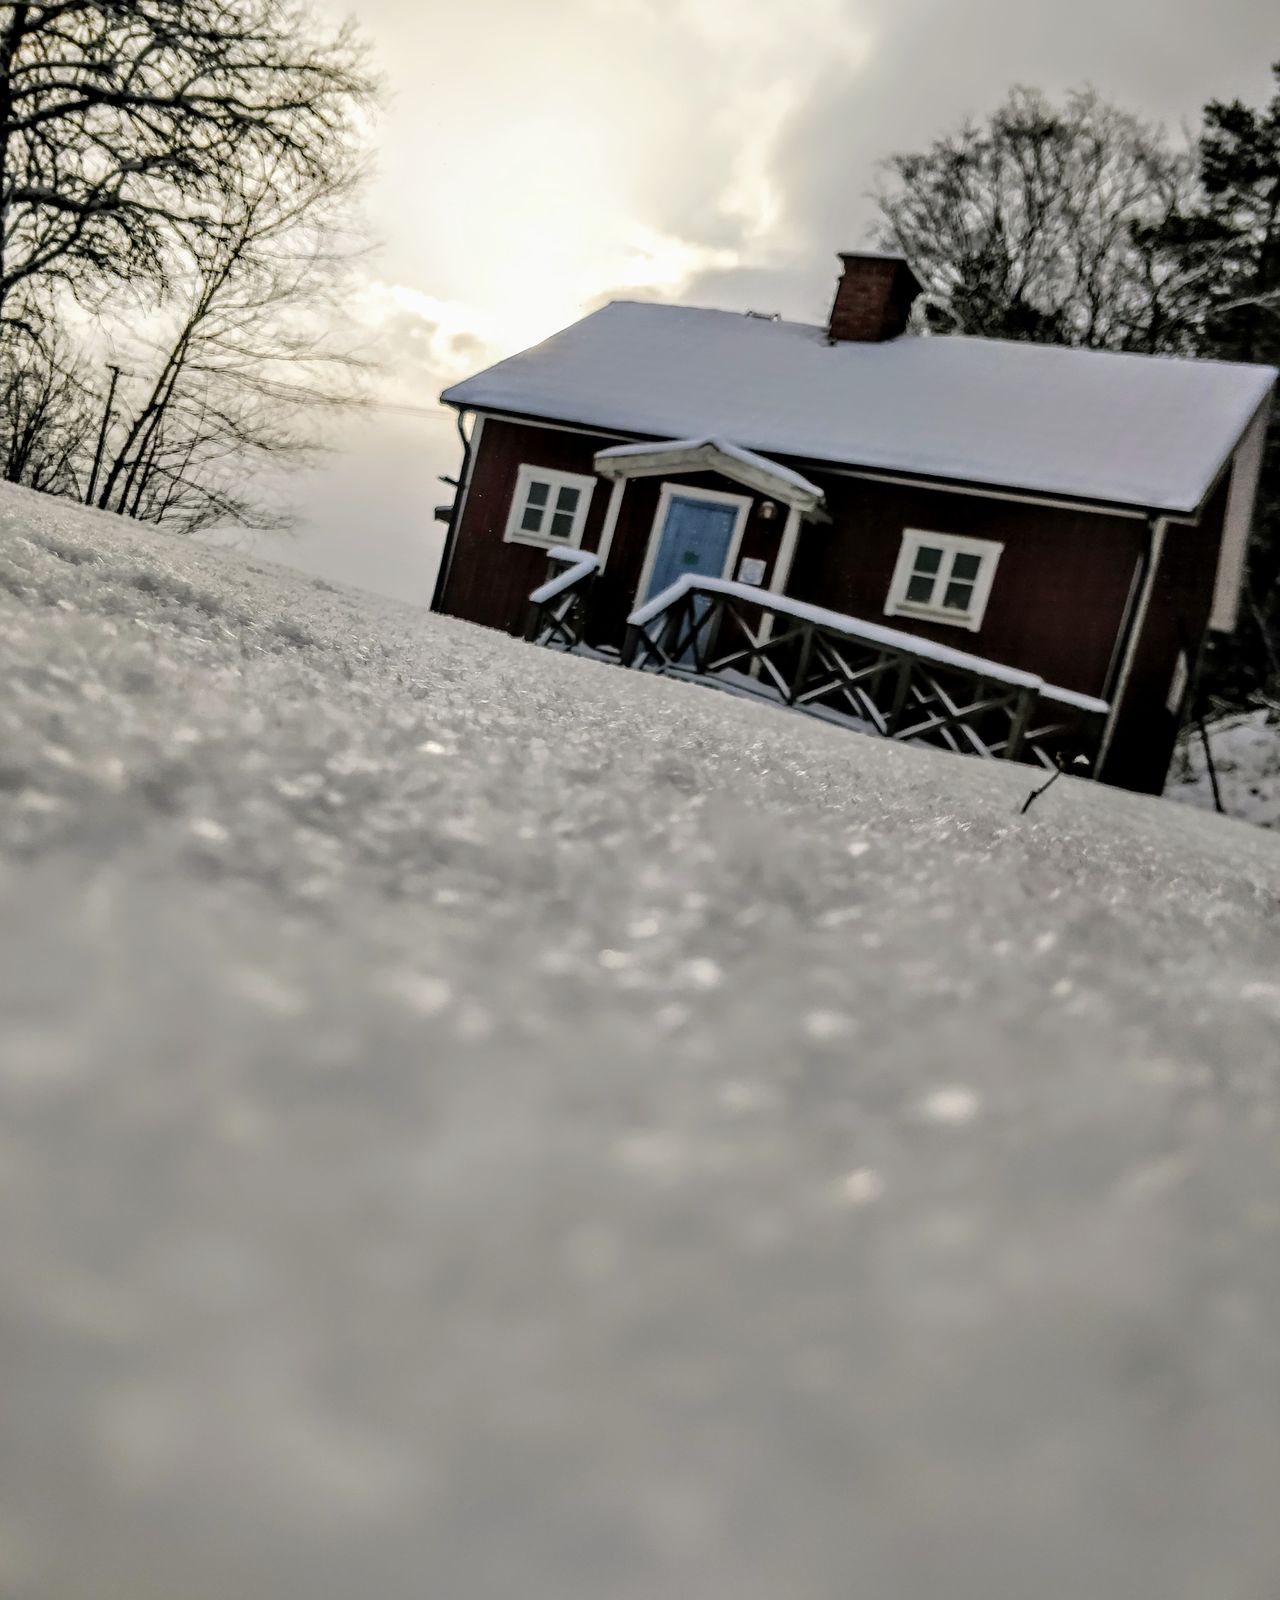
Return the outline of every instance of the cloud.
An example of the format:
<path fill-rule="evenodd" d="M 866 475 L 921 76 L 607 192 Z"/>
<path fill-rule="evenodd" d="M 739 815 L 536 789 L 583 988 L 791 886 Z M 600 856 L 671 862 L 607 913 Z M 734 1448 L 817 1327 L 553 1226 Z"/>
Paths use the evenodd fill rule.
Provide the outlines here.
<path fill-rule="evenodd" d="M 384 65 L 398 90 L 384 127 L 380 180 L 371 207 L 389 238 L 381 276 L 466 312 L 477 343 L 502 353 L 536 341 L 609 296 L 678 297 L 693 283 L 788 255 L 780 225 L 787 199 L 778 186 L 775 155 L 784 130 L 827 71 L 860 72 L 867 61 L 871 37 L 853 0 L 806 0 L 799 13 L 775 0 L 558 0 L 533 6 L 508 0 L 477 0 L 434 17 L 431 29 L 389 0 L 369 0 L 365 25 L 384 39 Z M 433 365 L 441 365 L 438 339 L 427 339 Z"/>
<path fill-rule="evenodd" d="M 360 285 L 345 309 L 361 353 L 377 371 L 376 394 L 380 402 L 396 405 L 419 405 L 432 402 L 439 390 L 492 359 L 498 347 L 493 318 L 481 307 L 430 296 L 410 286 L 371 279 Z"/>
<path fill-rule="evenodd" d="M 986 112 L 1019 80 L 1055 93 L 1090 80 L 1108 98 L 1169 123 L 1193 117 L 1208 96 L 1265 98 L 1277 43 L 1273 0 L 1217 0 L 1213 6 L 1171 8 L 1168 0 L 1080 0 L 1058 8 L 1012 0 L 620 0 L 471 0 L 445 7 L 414 0 L 362 0 L 360 14 L 390 88 L 369 212 L 386 244 L 350 314 L 384 367 L 379 394 L 393 405 L 429 405 L 450 381 L 545 337 L 611 297 L 673 299 L 822 321 L 836 276 L 835 252 L 867 241 L 876 215 L 868 195 L 880 157 L 922 146 L 965 114 Z M 457 465 L 450 419 L 438 412 L 405 425 L 392 471 L 374 420 L 348 440 L 349 459 L 315 480 L 311 521 L 330 562 L 346 549 L 333 507 L 350 519 L 364 489 L 383 543 L 361 547 L 361 580 L 406 592 L 438 532 L 429 520 L 435 473 Z M 315 0 L 342 14 L 349 0 Z"/>
<path fill-rule="evenodd" d="M 1006 0 L 973 0 L 962 6 L 931 0 L 873 0 L 863 13 L 875 47 L 866 71 L 838 61 L 829 64 L 781 131 L 772 153 L 771 179 L 783 200 L 778 226 L 802 251 L 825 253 L 865 241 L 876 214 L 870 197 L 879 161 L 897 151 L 919 149 L 967 115 L 982 115 L 997 106 L 1014 83 L 1030 83 L 1054 95 L 1089 82 L 1106 97 L 1151 119 L 1173 125 L 1196 118 L 1205 100 L 1214 95 L 1265 97 L 1268 60 L 1279 51 L 1273 7 L 1258 0 L 1221 0 L 1210 9 L 1178 8 L 1176 19 L 1166 0 L 1077 0 L 1069 7 L 1026 6 Z"/>
<path fill-rule="evenodd" d="M 390 86 L 371 212 L 387 243 L 377 273 L 386 284 L 408 286 L 444 307 L 431 334 L 391 321 L 431 378 L 463 355 L 500 354 L 540 339 L 609 296 L 759 298 L 788 312 L 826 300 L 836 250 L 866 242 L 875 215 L 868 197 L 879 158 L 899 149 L 918 148 L 962 115 L 991 108 L 1014 80 L 1038 83 L 1055 92 L 1090 79 L 1109 97 L 1169 120 L 1192 114 L 1209 94 L 1265 93 L 1267 61 L 1276 50 L 1273 8 L 1259 0 L 1226 0 L 1172 20 L 1166 0 L 1078 0 L 1069 9 L 1027 5 L 1014 0 L 669 0 L 476 0 L 445 8 L 392 0 L 364 0 L 360 12 Z"/>

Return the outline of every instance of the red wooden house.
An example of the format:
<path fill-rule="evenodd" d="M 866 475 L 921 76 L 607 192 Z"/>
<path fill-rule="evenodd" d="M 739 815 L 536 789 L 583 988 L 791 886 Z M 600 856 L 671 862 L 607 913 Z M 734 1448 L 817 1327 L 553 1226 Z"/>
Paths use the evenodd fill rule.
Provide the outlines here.
<path fill-rule="evenodd" d="M 474 418 L 433 604 L 438 611 L 522 633 L 552 546 L 590 554 L 556 591 L 589 573 L 594 585 L 582 632 L 595 649 L 615 648 L 673 668 L 741 666 L 740 678 L 812 708 L 835 703 L 777 671 L 785 644 L 834 673 L 846 705 L 883 733 L 942 732 L 955 749 L 955 721 L 932 707 L 1020 705 L 1019 741 L 1036 696 L 1094 721 L 1096 772 L 1106 781 L 1154 793 L 1162 788 L 1185 699 L 1207 631 L 1233 629 L 1275 372 L 1270 368 L 904 333 L 918 285 L 905 261 L 872 254 L 846 255 L 828 326 L 651 303 L 613 303 L 552 338 L 445 391 L 443 401 Z M 755 601 L 754 649 L 714 651 L 696 636 L 701 617 L 744 619 Z M 675 616 L 681 595 L 691 630 L 677 651 L 651 644 L 654 606 Z M 969 732 L 982 754 L 1016 754 L 1012 735 L 984 746 Z M 899 684 L 892 711 L 875 686 Z"/>

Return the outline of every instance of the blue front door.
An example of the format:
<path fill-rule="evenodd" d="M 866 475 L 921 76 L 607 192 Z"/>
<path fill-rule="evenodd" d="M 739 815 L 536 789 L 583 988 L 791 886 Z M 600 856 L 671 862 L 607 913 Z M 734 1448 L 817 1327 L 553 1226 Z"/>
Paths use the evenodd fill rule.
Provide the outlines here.
<path fill-rule="evenodd" d="M 689 574 L 720 578 L 724 575 L 738 513 L 735 505 L 676 495 L 670 500 L 647 592 L 642 598 L 643 603 Z"/>

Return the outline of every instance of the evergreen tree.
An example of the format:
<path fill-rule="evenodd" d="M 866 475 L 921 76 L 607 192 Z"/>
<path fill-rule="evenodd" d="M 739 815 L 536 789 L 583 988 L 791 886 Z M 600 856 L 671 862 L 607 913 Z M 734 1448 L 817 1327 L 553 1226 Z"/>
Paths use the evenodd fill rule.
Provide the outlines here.
<path fill-rule="evenodd" d="M 1274 66 L 1275 92 L 1268 105 L 1257 110 L 1239 101 L 1208 103 L 1199 148 L 1200 202 L 1169 221 L 1162 245 L 1196 289 L 1199 310 L 1196 340 L 1198 354 L 1219 359 L 1280 365 L 1280 65 Z M 1280 412 L 1273 412 L 1268 434 L 1239 627 L 1234 637 L 1216 640 L 1210 653 L 1205 687 L 1220 698 L 1236 704 L 1257 691 L 1280 694 Z"/>

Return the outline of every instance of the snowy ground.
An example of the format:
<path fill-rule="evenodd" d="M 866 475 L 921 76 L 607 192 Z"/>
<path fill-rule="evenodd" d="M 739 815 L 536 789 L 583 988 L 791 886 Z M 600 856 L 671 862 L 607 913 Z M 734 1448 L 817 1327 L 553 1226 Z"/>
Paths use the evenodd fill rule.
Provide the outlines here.
<path fill-rule="evenodd" d="M 1262 707 L 1252 711 L 1221 718 L 1209 724 L 1208 733 L 1224 814 L 1262 827 L 1280 829 L 1280 707 Z M 1208 810 L 1216 809 L 1212 785 L 1199 731 L 1193 730 L 1182 738 L 1170 775 L 1167 797 Z"/>
<path fill-rule="evenodd" d="M 1255 1599 L 1280 1593 L 1280 1167 L 1280 841 L 1265 831 L 1064 778 L 1023 818 L 1028 772 L 879 742 L 701 689 L 535 651 L 514 641 L 6 489 L 0 504 L 0 1351 L 0 1593 L 20 1600 L 352 1600 L 642 1600 L 671 1595 L 794 1600 Z"/>

